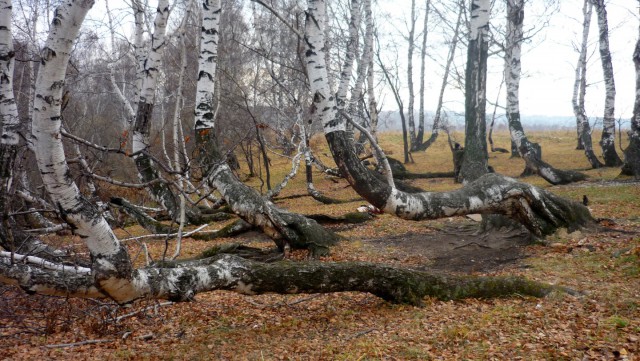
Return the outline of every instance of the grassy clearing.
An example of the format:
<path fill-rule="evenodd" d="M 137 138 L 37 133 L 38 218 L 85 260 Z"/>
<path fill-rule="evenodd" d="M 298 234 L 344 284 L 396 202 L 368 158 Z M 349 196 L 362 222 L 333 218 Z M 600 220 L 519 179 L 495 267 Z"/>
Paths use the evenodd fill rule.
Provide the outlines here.
<path fill-rule="evenodd" d="M 640 211 L 640 188 L 637 183 L 619 183 L 617 169 L 589 170 L 583 152 L 576 151 L 573 131 L 532 134 L 531 139 L 542 144 L 544 159 L 560 168 L 586 171 L 590 178 L 589 182 L 568 186 L 550 186 L 538 177 L 529 177 L 523 180 L 577 201 L 587 194 L 595 217 L 612 219 L 618 231 L 559 232 L 549 237 L 550 246 L 535 245 L 527 248 L 528 258 L 513 266 L 495 273 L 517 274 L 541 281 L 561 284 L 583 292 L 584 296 L 553 295 L 544 299 L 520 298 L 450 302 L 427 300 L 424 308 L 389 304 L 373 296 L 357 293 L 322 295 L 267 295 L 248 297 L 226 292 L 215 292 L 199 295 L 196 302 L 148 309 L 116 324 L 112 316 L 126 314 L 157 303 L 138 302 L 126 308 L 107 307 L 93 302 L 20 296 L 20 291 L 3 289 L 3 308 L 19 309 L 20 318 L 2 315 L 0 331 L 0 358 L 19 359 L 145 359 L 188 360 L 211 359 L 264 360 L 291 359 L 327 360 L 534 359 L 564 360 L 585 359 L 637 359 L 640 355 Z M 346 238 L 327 259 L 335 261 L 359 260 L 419 267 L 430 265 L 428 257 L 401 253 L 393 245 L 375 249 L 365 240 L 384 237 L 400 237 L 405 234 L 433 234 L 450 220 L 411 222 L 383 215 L 365 224 L 343 228 L 338 232 Z M 442 136 L 433 149 L 414 155 L 415 163 L 407 166 L 412 172 L 451 171 L 451 155 Z M 280 206 L 296 212 L 340 215 L 354 210 L 362 201 L 323 207 L 308 197 L 277 201 Z M 269 247 L 272 243 L 256 234 L 248 234 L 239 239 L 223 239 L 212 242 L 186 240 L 182 256 L 187 257 L 215 244 L 234 241 Z M 316 173 L 316 187 L 336 198 L 351 199 L 357 197 L 343 180 L 334 181 Z M 522 160 L 503 154 L 491 154 L 490 161 L 497 171 L 515 177 L 525 168 Z M 413 183 L 431 191 L 449 190 L 461 186 L 447 179 L 432 179 Z M 402 158 L 399 134 L 384 134 L 382 144 L 395 158 Z M 43 345 L 105 338 L 110 342 L 62 349 L 46 349 Z M 289 171 L 290 160 L 273 156 L 273 179 L 280 179 Z M 299 173 L 281 195 L 305 194 L 304 177 Z M 48 334 L 11 332 L 26 324 L 38 331 L 47 319 L 50 325 Z M 165 241 L 147 241 L 152 257 L 161 258 L 165 248 Z M 314 145 L 325 164 L 331 164 L 322 138 L 313 138 Z M 508 148 L 508 134 L 499 132 L 495 136 L 496 146 Z M 131 242 L 129 246 L 139 265 L 144 263 L 137 243 Z M 142 234 L 138 226 L 118 231 L 120 237 Z M 259 188 L 260 181 L 252 178 L 249 183 Z M 169 255 L 173 252 L 173 242 L 168 242 Z M 305 258 L 304 253 L 296 253 L 293 258 Z M 137 338 L 151 334 L 147 341 Z M 214 224 L 213 230 L 225 224 Z"/>

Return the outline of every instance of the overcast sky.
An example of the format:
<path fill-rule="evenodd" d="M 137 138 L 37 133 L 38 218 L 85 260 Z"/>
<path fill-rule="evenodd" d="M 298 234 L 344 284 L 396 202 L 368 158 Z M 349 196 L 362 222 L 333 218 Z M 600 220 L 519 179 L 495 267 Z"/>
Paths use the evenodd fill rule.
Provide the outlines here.
<path fill-rule="evenodd" d="M 524 77 L 521 82 L 521 111 L 523 115 L 573 116 L 571 101 L 578 53 L 574 49 L 574 45 L 579 44 L 582 34 L 582 0 L 561 0 L 558 13 L 550 17 L 548 25 L 529 42 L 523 45 L 522 68 Z M 631 58 L 638 34 L 637 2 L 629 0 L 610 0 L 606 2 L 609 17 L 610 39 L 617 94 L 616 101 L 616 117 L 629 118 L 632 112 L 635 88 L 635 72 Z M 603 117 L 604 89 L 602 82 L 602 70 L 598 49 L 598 27 L 596 14 L 594 10 L 590 31 L 587 102 L 586 109 L 590 117 Z M 390 18 L 394 19 L 394 27 L 398 33 L 407 27 L 401 23 L 408 17 L 410 9 L 410 1 L 380 0 L 379 11 L 388 13 Z M 494 56 L 489 62 L 488 99 L 493 102 L 497 97 L 497 91 L 502 78 L 503 60 Z M 427 73 L 428 92 L 427 109 L 435 108 L 441 73 L 437 73 L 438 66 L 429 60 L 427 69 L 437 69 Z M 535 26 L 540 28 L 543 22 L 535 16 L 542 11 L 539 0 L 530 0 L 525 9 L 525 29 Z M 446 107 L 452 110 L 461 111 L 464 107 L 461 91 L 447 90 Z M 391 96 L 385 96 L 385 109 L 396 110 L 397 108 Z M 504 14 L 493 14 L 492 23 L 504 22 Z M 458 55 L 458 63 L 463 63 L 465 54 L 463 49 Z M 437 27 L 430 36 L 437 43 Z M 417 0 L 418 7 L 424 7 L 425 1 Z M 499 101 L 504 104 L 504 87 Z M 417 20 L 420 26 L 422 19 Z M 492 111 L 491 105 L 487 110 Z M 383 22 L 383 26 L 390 26 Z"/>
<path fill-rule="evenodd" d="M 571 99 L 578 53 L 573 48 L 580 40 L 582 29 L 582 0 L 558 0 L 560 4 L 559 12 L 550 17 L 548 25 L 523 47 L 522 63 L 524 76 L 521 83 L 521 111 L 523 115 L 573 116 Z M 631 57 L 638 34 L 637 2 L 630 0 L 608 0 L 607 5 L 609 19 L 611 47 L 617 92 L 616 103 L 616 117 L 627 119 L 631 116 L 634 97 L 635 75 Z M 603 113 L 604 91 L 597 39 L 598 33 L 597 17 L 594 11 L 591 25 L 588 74 L 587 111 L 590 117 L 601 117 Z M 447 52 L 446 46 L 439 46 L 438 31 L 443 32 L 442 27 L 438 27 L 429 34 L 430 54 L 431 58 L 427 64 L 427 110 L 434 110 L 441 81 L 442 65 Z M 410 0 L 378 0 L 375 10 L 379 16 L 378 25 L 381 29 L 387 29 L 390 37 L 402 33 L 406 36 L 404 21 L 408 16 L 410 9 Z M 488 95 L 488 100 L 495 101 L 499 84 L 502 78 L 502 60 L 494 56 L 490 61 Z M 537 7 L 543 0 L 529 0 L 525 13 L 525 28 L 541 27 L 541 20 L 535 16 L 543 10 Z M 451 110 L 462 111 L 464 102 L 461 92 L 451 88 L 446 94 L 446 107 Z M 97 1 L 89 16 L 106 22 L 103 1 Z M 389 93 L 383 93 L 381 98 L 384 110 L 398 110 L 396 105 Z M 398 48 L 399 66 L 406 64 L 406 50 Z M 458 50 L 457 63 L 464 64 L 465 50 Z M 110 1 L 112 9 L 126 7 L 122 1 Z M 492 22 L 504 22 L 504 14 L 493 14 Z M 416 72 L 415 87 L 417 92 L 419 64 L 413 65 Z M 417 0 L 418 7 L 424 7 L 425 0 Z M 504 88 L 499 98 L 504 105 Z M 422 16 L 419 17 L 418 28 L 422 23 Z M 420 51 L 416 50 L 416 63 Z M 406 74 L 402 82 L 406 87 Z M 400 69 L 401 75 L 407 70 Z M 438 0 L 431 0 L 437 5 Z"/>

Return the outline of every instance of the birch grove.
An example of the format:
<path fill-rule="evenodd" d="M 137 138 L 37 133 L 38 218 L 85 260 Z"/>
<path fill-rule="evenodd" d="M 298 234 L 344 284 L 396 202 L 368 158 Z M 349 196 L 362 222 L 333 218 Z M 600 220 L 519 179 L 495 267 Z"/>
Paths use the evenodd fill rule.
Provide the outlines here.
<path fill-rule="evenodd" d="M 374 42 L 376 31 L 372 0 L 350 0 L 344 49 L 331 52 L 333 19 L 325 1 L 254 3 L 254 25 L 244 19 L 245 11 L 220 0 L 172 3 L 158 0 L 151 25 L 145 2 L 132 1 L 132 42 L 111 40 L 105 59 L 93 59 L 104 71 L 92 85 L 109 94 L 109 102 L 102 104 L 116 138 L 109 139 L 86 123 L 90 95 L 72 105 L 81 110 L 66 111 L 77 66 L 73 58 L 82 38 L 91 36 L 85 20 L 94 0 L 64 0 L 54 12 L 48 35 L 42 47 L 28 117 L 20 117 L 15 95 L 15 58 L 11 0 L 0 0 L 0 118 L 3 133 L 0 142 L 0 205 L 3 221 L 0 225 L 0 282 L 17 285 L 29 292 L 70 297 L 105 298 L 122 304 L 141 299 L 193 300 L 201 291 L 228 290 L 248 295 L 267 293 L 321 293 L 351 291 L 367 292 L 393 302 L 421 305 L 425 296 L 447 299 L 523 294 L 539 297 L 564 288 L 517 277 L 446 276 L 371 263 L 334 263 L 315 260 L 338 245 L 339 237 L 312 219 L 279 207 L 274 199 L 294 176 L 304 157 L 308 193 L 323 203 L 341 202 L 316 190 L 312 178 L 314 128 L 320 127 L 338 170 L 321 169 L 345 180 L 358 195 L 387 214 L 414 221 L 481 213 L 507 216 L 541 238 L 565 227 L 571 231 L 595 225 L 588 208 L 551 192 L 492 172 L 487 157 L 485 122 L 488 47 L 491 1 L 470 1 L 465 93 L 465 144 L 460 173 L 461 188 L 446 192 L 417 191 L 396 181 L 384 150 L 375 137 L 379 108 L 375 78 L 381 70 L 393 87 L 390 72 Z M 277 259 L 286 258 L 291 249 L 308 249 L 310 261 L 261 262 L 223 249 L 201 258 L 184 259 L 179 256 L 183 238 L 205 227 L 189 231 L 184 226 L 208 222 L 221 204 L 240 219 L 227 229 L 258 229 L 273 240 Z M 579 175 L 553 169 L 533 154 L 519 120 L 520 49 L 524 0 L 507 0 L 510 10 L 505 67 L 507 82 L 507 108 L 512 134 L 526 162 L 533 162 L 544 178 L 555 184 L 578 179 Z M 144 228 L 178 240 L 174 255 L 138 268 L 124 241 L 116 236 L 104 209 L 110 206 L 120 208 Z M 275 138 L 289 146 L 291 170 L 274 189 L 263 195 L 257 188 L 244 184 L 229 161 L 244 144 L 252 148 L 258 141 L 265 169 L 276 152 Z M 457 20 L 448 46 L 431 138 L 422 145 L 422 128 L 415 134 L 412 62 L 415 45 L 416 4 L 413 0 L 407 71 L 410 92 L 409 125 L 412 145 L 424 150 L 435 142 L 442 124 L 443 97 L 464 32 L 464 8 L 456 9 Z M 87 247 L 90 257 L 76 258 L 44 242 L 12 219 L 10 202 L 15 194 L 41 207 L 33 213 L 44 219 L 44 230 L 68 229 Z M 427 32 L 438 2 L 426 1 L 421 49 L 420 122 L 423 126 L 427 46 Z M 39 178 L 30 186 L 26 172 L 16 176 L 14 163 L 19 146 L 34 156 Z M 353 127 L 368 140 L 378 168 L 368 167 L 359 157 Z M 129 188 L 140 205 L 116 193 L 117 186 Z M 86 139 L 76 134 L 73 125 L 90 128 Z M 113 175 L 130 169 L 138 181 Z M 631 139 L 637 139 L 638 125 L 634 117 Z M 339 62 L 339 71 L 331 70 L 327 61 Z M 28 191 L 42 183 L 43 195 Z M 634 164 L 634 153 L 626 152 L 627 164 Z M 394 95 L 403 112 L 399 87 Z M 250 164 L 255 154 L 244 152 Z M 89 160 L 84 154 L 100 154 Z M 261 18 L 274 23 L 259 24 Z M 190 38 L 197 47 L 189 49 Z"/>

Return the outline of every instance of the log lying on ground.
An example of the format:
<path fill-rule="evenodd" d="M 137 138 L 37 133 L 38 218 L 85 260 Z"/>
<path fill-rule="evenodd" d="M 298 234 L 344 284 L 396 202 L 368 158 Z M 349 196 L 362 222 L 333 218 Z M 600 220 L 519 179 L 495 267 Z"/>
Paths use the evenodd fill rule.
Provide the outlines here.
<path fill-rule="evenodd" d="M 593 226 L 595 222 L 588 209 L 579 203 L 559 197 L 543 189 L 496 174 L 487 174 L 459 189 L 447 192 L 432 192 L 410 193 L 390 186 L 378 177 L 376 173 L 363 166 L 355 153 L 351 149 L 348 137 L 344 131 L 335 131 L 325 135 L 338 165 L 356 192 L 376 207 L 404 219 L 412 220 L 435 219 L 453 216 L 459 216 L 476 213 L 505 215 L 519 222 L 535 235 L 544 236 L 552 233 L 559 228 L 575 229 Z"/>
<path fill-rule="evenodd" d="M 121 303 L 130 302 L 136 299 L 168 299 L 174 301 L 191 301 L 197 293 L 218 290 L 228 290 L 249 295 L 269 293 L 289 294 L 312 293 L 329 293 L 353 291 L 370 293 L 391 302 L 415 305 L 422 305 L 424 297 L 433 297 L 440 300 L 452 300 L 468 298 L 492 298 L 519 295 L 543 297 L 554 291 L 569 291 L 563 288 L 518 277 L 494 277 L 446 275 L 361 262 L 338 263 L 310 262 L 301 263 L 286 261 L 271 263 L 258 263 L 234 255 L 222 254 L 204 261 L 199 259 L 198 266 L 179 265 L 172 268 L 153 267 L 134 270 L 131 279 L 122 279 L 123 289 L 130 290 L 123 294 L 109 294 Z M 92 274 L 69 271 L 43 269 L 37 265 L 13 264 L 6 258 L 0 258 L 0 281 L 16 284 L 28 292 L 84 297 L 105 297 L 93 284 Z"/>

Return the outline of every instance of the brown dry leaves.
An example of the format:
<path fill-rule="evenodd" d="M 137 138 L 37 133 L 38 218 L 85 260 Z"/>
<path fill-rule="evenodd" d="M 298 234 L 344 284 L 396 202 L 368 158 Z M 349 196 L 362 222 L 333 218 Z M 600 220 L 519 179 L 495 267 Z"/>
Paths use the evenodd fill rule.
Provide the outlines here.
<path fill-rule="evenodd" d="M 286 359 L 333 360 L 386 359 L 390 360 L 471 359 L 640 360 L 640 234 L 640 194 L 636 185 L 622 185 L 610 194 L 608 187 L 591 188 L 553 187 L 552 191 L 577 199 L 583 194 L 588 194 L 597 217 L 615 218 L 614 232 L 605 231 L 573 233 L 560 232 L 548 239 L 552 247 L 532 246 L 527 249 L 530 258 L 500 273 L 518 274 L 537 280 L 560 284 L 584 292 L 582 297 L 556 295 L 543 299 L 513 297 L 508 299 L 447 302 L 428 300 L 423 308 L 389 304 L 371 295 L 356 293 L 321 295 L 266 295 L 250 297 L 227 292 L 215 292 L 198 295 L 195 302 L 147 309 L 117 323 L 115 317 L 147 308 L 157 302 L 137 302 L 124 309 L 96 301 L 52 299 L 40 296 L 26 296 L 19 290 L 2 287 L 0 292 L 0 359 L 168 359 L 273 360 Z M 426 266 L 430 261 L 427 257 L 400 251 L 392 246 L 386 248 L 372 247 L 364 240 L 385 237 L 437 232 L 442 222 L 410 222 L 383 215 L 371 222 L 355 226 L 341 226 L 334 228 L 348 240 L 341 243 L 327 260 L 336 261 L 358 260 L 410 266 Z M 354 210 L 361 202 L 319 207 L 318 203 L 307 197 L 278 203 L 295 212 L 339 215 Z M 183 243 L 183 257 L 194 255 L 207 247 L 224 242 L 242 242 L 272 248 L 272 243 L 254 232 L 239 238 L 206 242 L 187 240 Z M 411 171 L 442 170 L 442 164 L 450 164 L 450 155 L 415 154 L 417 164 L 410 167 Z M 333 196 L 348 199 L 355 196 L 342 181 L 335 183 L 318 176 L 317 187 Z M 557 139 L 567 139 L 567 149 L 573 146 L 572 137 L 563 133 L 539 139 L 547 155 L 554 155 Z M 498 169 L 521 170 L 522 161 L 510 159 L 506 155 L 498 155 L 490 160 Z M 86 340 L 110 340 L 105 343 L 50 349 L 44 346 Z M 304 193 L 304 183 L 299 175 L 282 195 Z M 165 244 L 161 241 L 148 241 L 152 256 L 157 259 L 163 255 Z M 421 181 L 421 187 L 448 188 L 456 186 L 445 181 Z M 305 252 L 292 252 L 291 259 L 305 260 Z M 138 252 L 139 246 L 133 242 L 129 246 L 133 256 Z M 568 149 L 575 158 L 585 156 Z M 172 254 L 174 244 L 170 241 L 168 254 Z M 142 264 L 143 256 L 135 262 Z"/>

